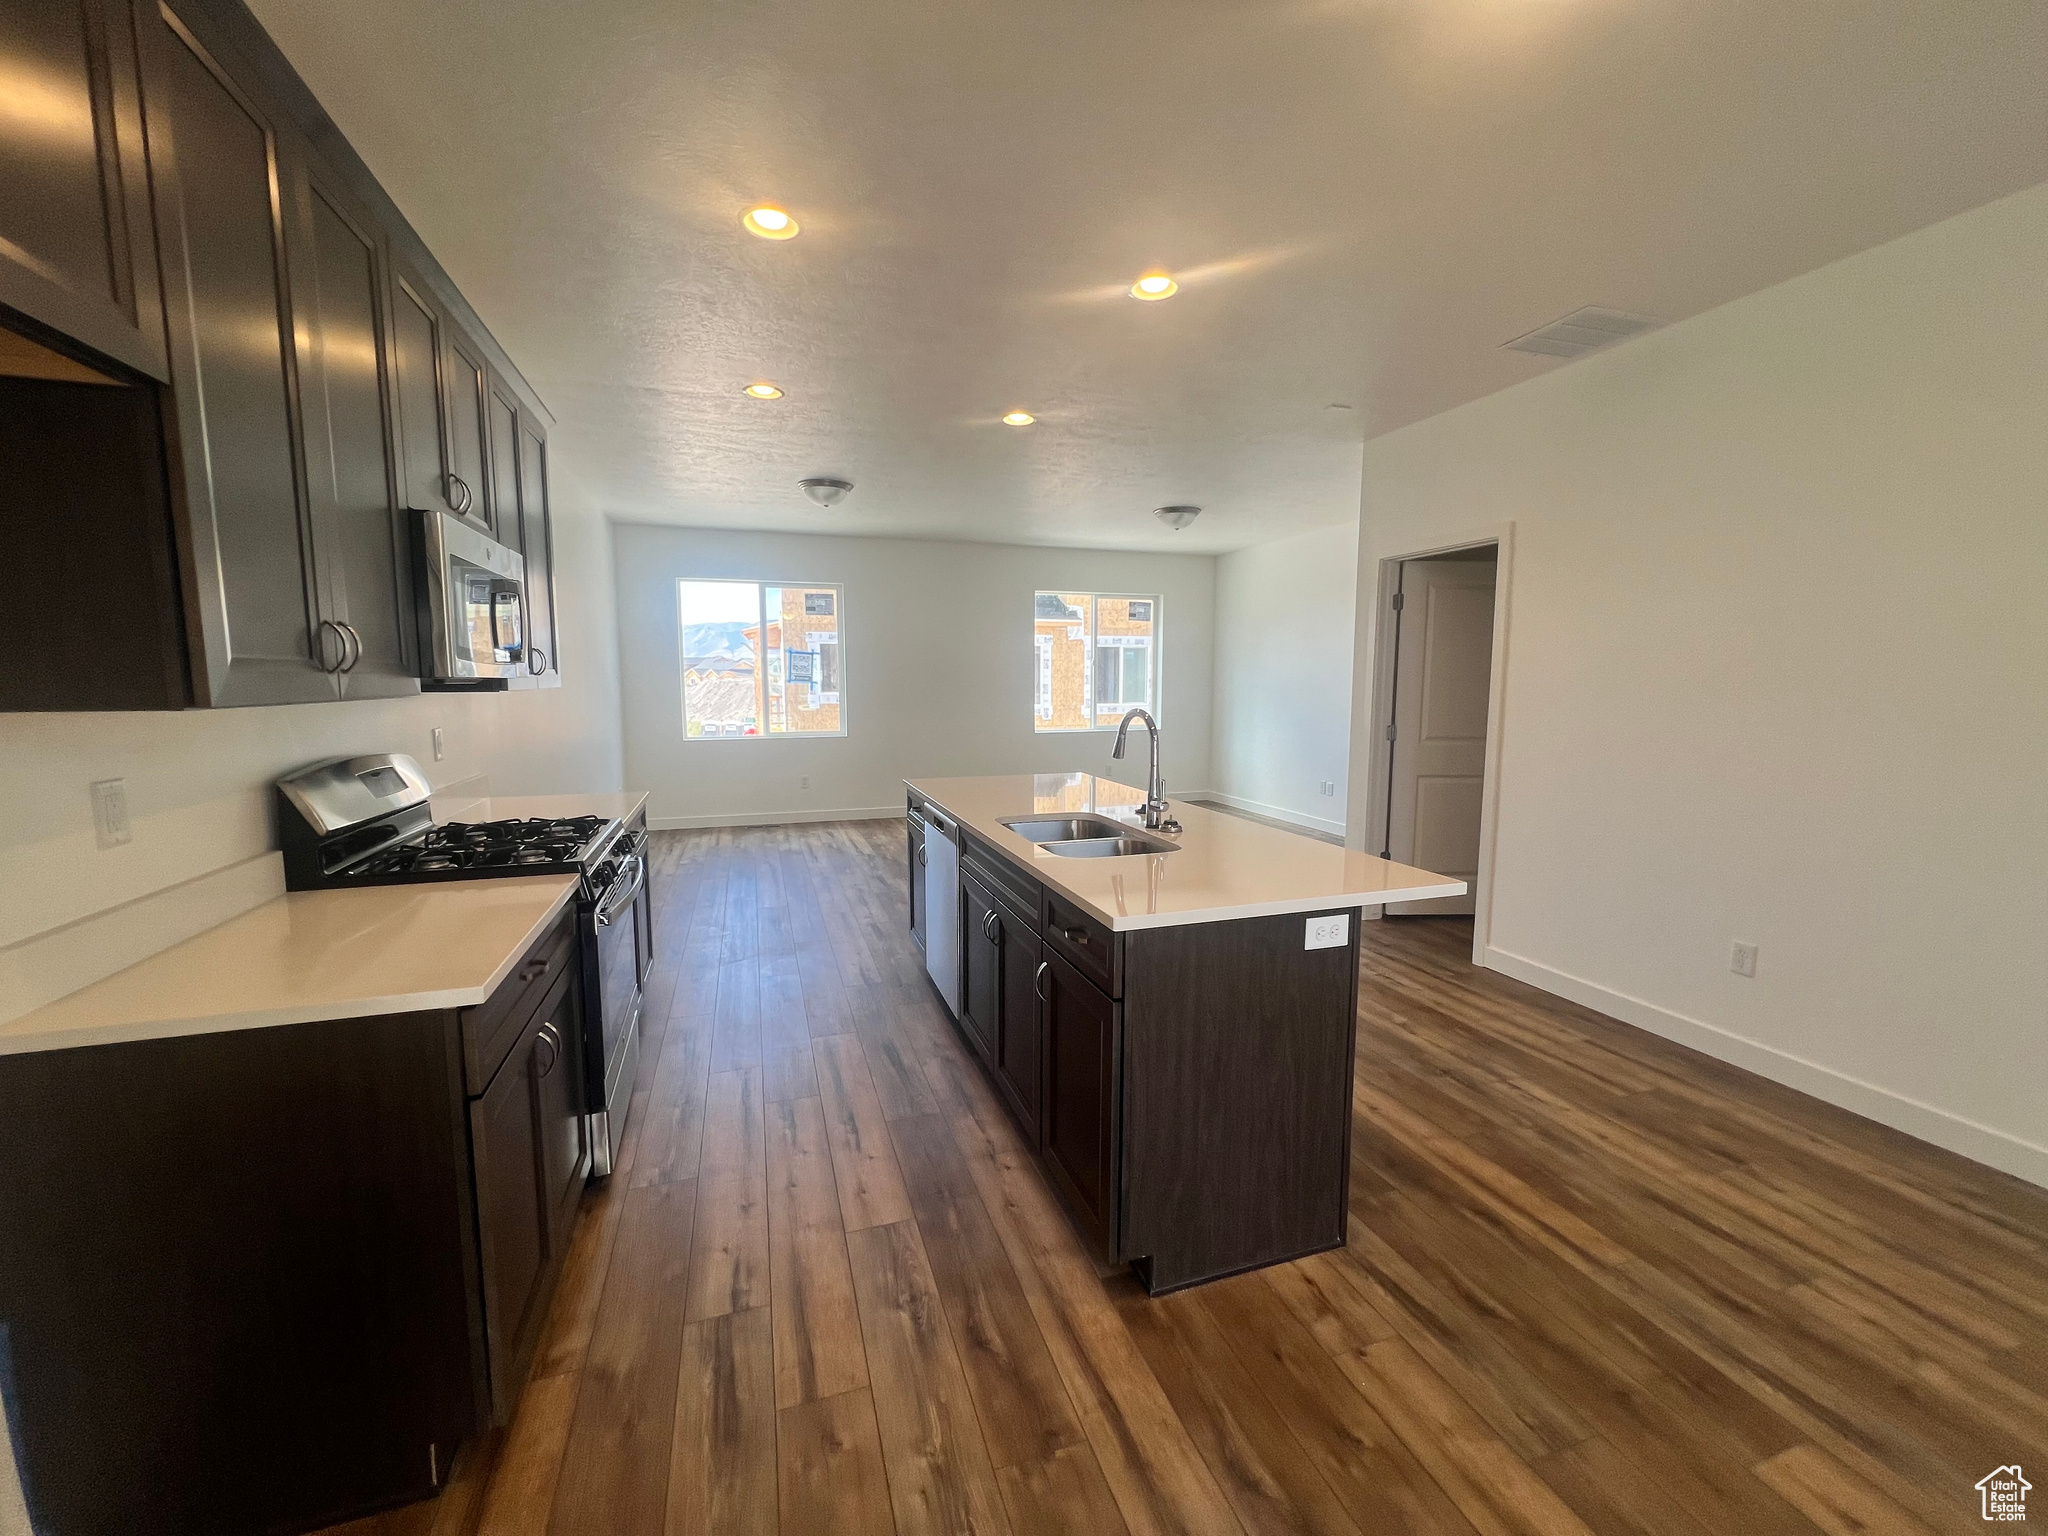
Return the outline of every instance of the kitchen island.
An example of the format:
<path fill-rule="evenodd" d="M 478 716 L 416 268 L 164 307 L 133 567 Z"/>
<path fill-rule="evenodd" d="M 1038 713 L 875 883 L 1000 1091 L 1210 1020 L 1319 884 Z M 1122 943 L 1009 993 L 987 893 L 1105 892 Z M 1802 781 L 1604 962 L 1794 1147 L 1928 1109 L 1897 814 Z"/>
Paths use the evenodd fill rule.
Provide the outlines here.
<path fill-rule="evenodd" d="M 1167 834 L 1142 828 L 1143 792 L 1089 774 L 906 780 L 913 932 L 930 959 L 940 993 L 1097 1258 L 1128 1264 L 1153 1295 L 1342 1245 L 1345 1237 L 1360 913 L 1368 905 L 1462 894 L 1464 883 L 1193 805 L 1175 806 L 1184 830 Z"/>

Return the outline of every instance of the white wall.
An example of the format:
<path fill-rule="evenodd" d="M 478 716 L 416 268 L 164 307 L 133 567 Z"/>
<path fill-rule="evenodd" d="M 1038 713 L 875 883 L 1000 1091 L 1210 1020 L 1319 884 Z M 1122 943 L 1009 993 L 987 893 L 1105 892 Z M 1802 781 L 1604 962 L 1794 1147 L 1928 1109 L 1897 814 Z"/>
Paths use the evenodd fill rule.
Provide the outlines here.
<path fill-rule="evenodd" d="M 1110 733 L 1037 734 L 1033 731 L 1032 598 L 1037 588 L 1159 593 L 1163 603 L 1162 749 L 1169 794 L 1205 788 L 1211 750 L 1213 557 L 1114 553 L 970 543 L 742 532 L 615 524 L 627 783 L 651 792 L 650 818 L 660 826 L 885 812 L 902 806 L 902 778 L 1064 770 L 1109 771 Z M 688 740 L 683 731 L 676 582 L 686 576 L 839 583 L 844 589 L 843 642 L 848 733 L 844 738 Z M 1140 783 L 1145 764 L 1141 737 L 1116 776 Z"/>
<path fill-rule="evenodd" d="M 621 784 L 616 645 L 609 539 L 605 523 L 565 471 L 574 456 L 557 448 L 553 492 L 565 679 L 560 689 L 483 695 L 427 694 L 400 700 L 160 713 L 0 714 L 0 1019 L 38 1003 L 53 984 L 47 950 L 22 941 L 252 859 L 275 846 L 270 787 L 279 774 L 323 757 L 389 749 L 413 754 L 438 787 L 483 773 L 499 793 L 615 789 Z M 133 832 L 131 843 L 102 852 L 95 847 L 88 784 L 108 777 L 126 779 Z M 429 731 L 444 726 L 448 757 L 433 762 Z M 96 928 L 90 945 L 109 942 Z"/>
<path fill-rule="evenodd" d="M 1361 653 L 1369 655 L 1378 560 L 1513 521 L 1514 537 L 1489 964 L 2029 1179 L 2048 1185 L 2048 599 L 2048 185 L 2017 195 L 1366 444 L 1359 572 Z M 1755 980 L 1729 973 L 1729 944 L 1738 938 L 1762 945 Z M 1353 761 L 1369 761 L 1363 664 Z M 1362 824 L 1364 772 L 1353 781 L 1353 826 Z"/>
<path fill-rule="evenodd" d="M 1345 829 L 1358 529 L 1348 522 L 1226 554 L 1218 559 L 1216 610 L 1216 735 L 1211 789 L 1227 804 L 1337 834 Z M 1326 780 L 1336 785 L 1327 798 L 1317 787 Z"/>

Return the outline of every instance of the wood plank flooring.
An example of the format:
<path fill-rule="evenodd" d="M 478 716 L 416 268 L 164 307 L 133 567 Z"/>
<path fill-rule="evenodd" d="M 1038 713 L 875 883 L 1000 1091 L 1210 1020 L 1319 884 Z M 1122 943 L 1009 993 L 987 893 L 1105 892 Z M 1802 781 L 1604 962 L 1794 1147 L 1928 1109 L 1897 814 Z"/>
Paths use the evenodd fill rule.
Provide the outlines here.
<path fill-rule="evenodd" d="M 935 1001 L 907 935 L 902 823 L 874 822 L 654 835 L 658 946 L 643 1065 L 621 1169 L 587 1201 L 546 1338 L 515 1424 L 465 1451 L 442 1498 L 345 1527 L 349 1536 L 682 1536 L 686 1533 L 1442 1533 L 1446 1536 L 1836 1536 L 1981 1529 L 1974 1482 L 2005 1463 L 2048 1472 L 2048 1194 L 1470 965 L 1470 919 L 1407 919 L 1365 924 L 1350 1237 L 1345 1250 L 1153 1301 L 1127 1276 L 1097 1270 Z"/>

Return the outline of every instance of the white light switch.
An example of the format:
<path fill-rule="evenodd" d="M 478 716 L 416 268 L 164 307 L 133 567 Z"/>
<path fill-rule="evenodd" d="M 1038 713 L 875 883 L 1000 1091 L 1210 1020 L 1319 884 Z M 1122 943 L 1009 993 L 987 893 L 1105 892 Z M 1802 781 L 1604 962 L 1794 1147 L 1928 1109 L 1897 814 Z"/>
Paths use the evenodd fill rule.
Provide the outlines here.
<path fill-rule="evenodd" d="M 1340 914 L 1335 916 L 1315 917 L 1306 921 L 1304 949 L 1309 950 L 1344 946 L 1348 943 L 1349 931 L 1349 914 Z"/>
<path fill-rule="evenodd" d="M 93 782 L 90 787 L 97 847 L 104 850 L 130 842 L 132 837 L 124 779 Z"/>
<path fill-rule="evenodd" d="M 431 741 L 433 760 L 438 761 L 443 760 L 445 753 L 445 745 L 443 727 L 436 726 L 431 729 Z"/>

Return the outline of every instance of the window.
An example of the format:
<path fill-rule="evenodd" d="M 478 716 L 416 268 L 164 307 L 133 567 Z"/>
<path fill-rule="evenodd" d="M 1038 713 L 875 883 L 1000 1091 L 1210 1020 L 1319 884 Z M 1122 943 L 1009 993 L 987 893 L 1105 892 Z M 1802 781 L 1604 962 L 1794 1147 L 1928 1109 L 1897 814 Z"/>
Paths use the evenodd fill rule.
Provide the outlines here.
<path fill-rule="evenodd" d="M 1159 678 L 1159 599 L 1151 597 L 1062 592 L 1037 592 L 1034 600 L 1035 728 L 1039 732 L 1112 729 L 1129 709 L 1140 706 L 1158 714 Z"/>
<path fill-rule="evenodd" d="M 685 727 L 689 739 L 845 735 L 841 651 L 842 601 L 838 587 L 727 580 L 683 580 L 678 582 Z"/>

